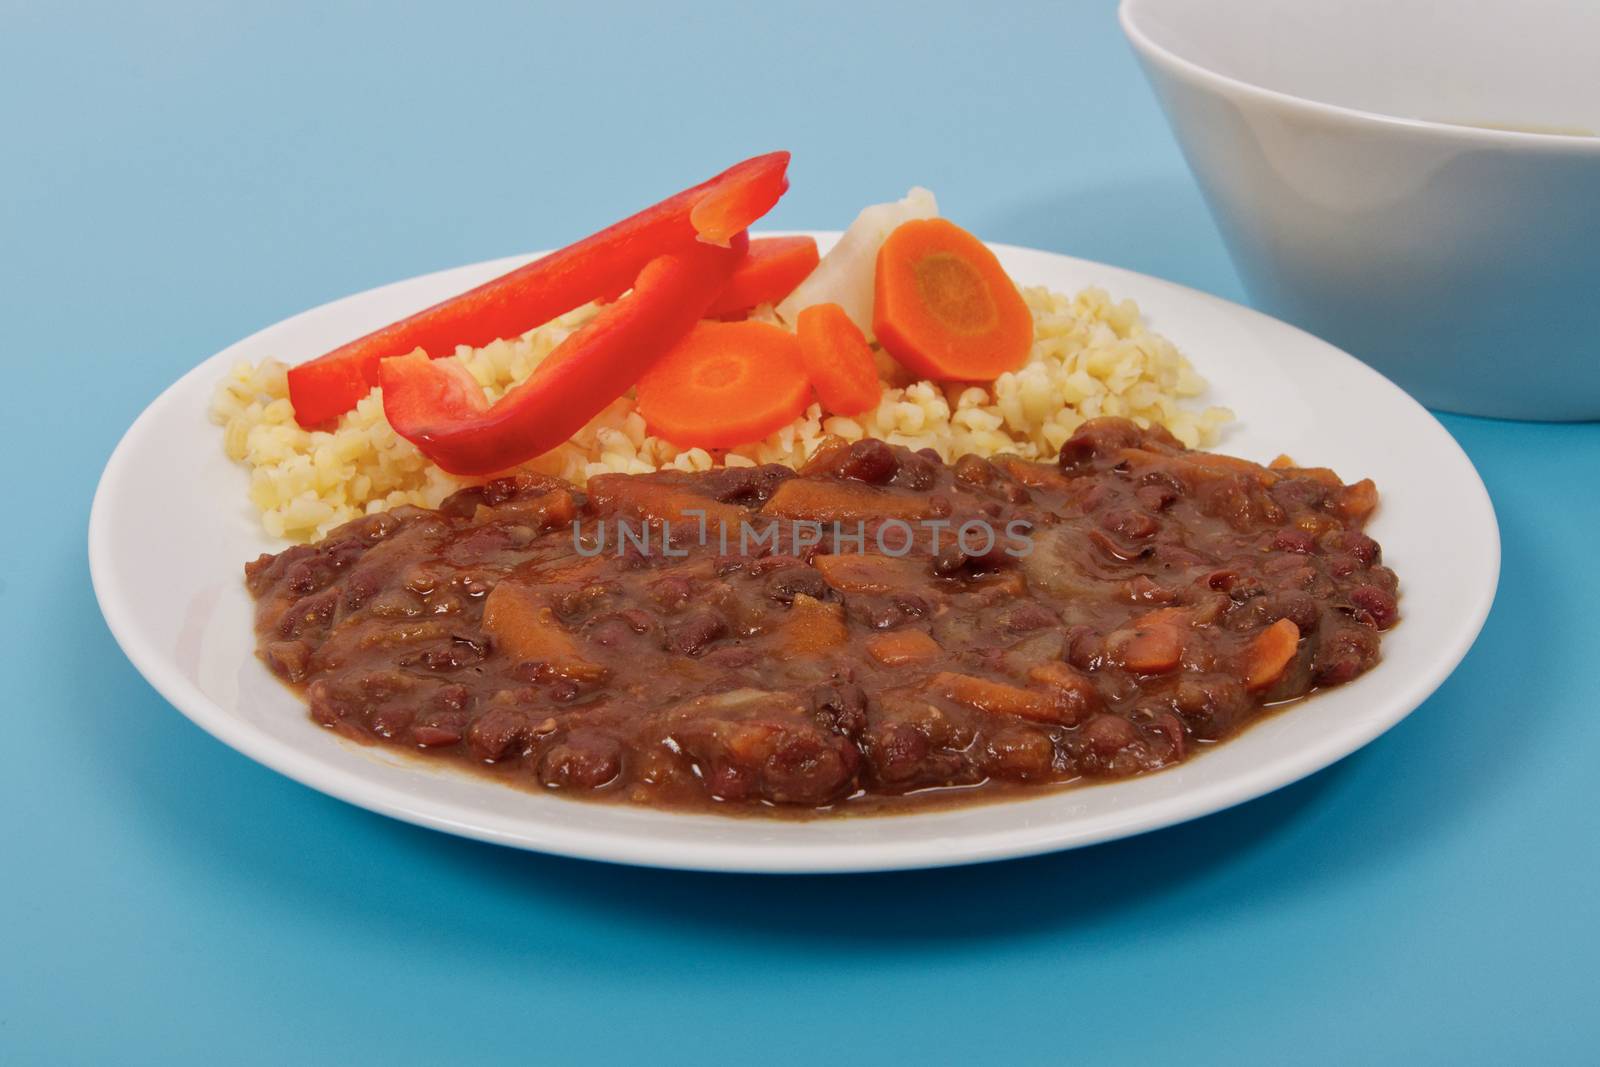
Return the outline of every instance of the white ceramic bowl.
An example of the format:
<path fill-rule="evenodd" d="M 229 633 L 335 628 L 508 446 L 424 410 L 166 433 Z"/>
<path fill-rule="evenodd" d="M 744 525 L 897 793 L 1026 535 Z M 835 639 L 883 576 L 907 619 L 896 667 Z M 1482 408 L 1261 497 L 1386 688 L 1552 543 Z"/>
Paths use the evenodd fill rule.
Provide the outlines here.
<path fill-rule="evenodd" d="M 1553 420 L 1600 419 L 1600 135 L 1600 4 L 1590 0 L 1480 0 L 1452 5 L 1430 0 L 1206 0 L 1122 0 L 1121 21 L 1159 97 L 1255 304 L 1358 355 L 1432 407 L 1482 415 Z"/>

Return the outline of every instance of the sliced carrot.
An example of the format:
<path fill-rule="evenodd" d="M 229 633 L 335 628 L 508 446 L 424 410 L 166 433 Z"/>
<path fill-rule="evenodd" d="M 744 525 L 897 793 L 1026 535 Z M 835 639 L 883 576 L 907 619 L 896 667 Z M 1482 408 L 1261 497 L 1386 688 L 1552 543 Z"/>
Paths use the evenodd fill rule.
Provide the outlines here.
<path fill-rule="evenodd" d="M 568 489 L 557 489 L 531 498 L 519 497 L 494 506 L 479 504 L 475 510 L 475 522 L 515 516 L 538 529 L 549 530 L 570 526 L 576 515 L 576 502 Z"/>
<path fill-rule="evenodd" d="M 796 330 L 802 360 L 822 405 L 828 411 L 844 415 L 855 415 L 877 407 L 883 391 L 872 352 L 861 330 L 836 302 L 808 306 L 797 315 Z"/>
<path fill-rule="evenodd" d="M 992 252 L 972 234 L 942 218 L 910 220 L 896 228 L 880 247 L 876 264 L 873 326 L 877 339 L 894 358 L 911 370 L 931 379 L 966 381 L 990 380 L 1025 363 L 1033 338 L 1032 316 L 1019 292 Z"/>
<path fill-rule="evenodd" d="M 1117 645 L 1114 651 L 1114 658 L 1128 670 L 1144 673 L 1161 673 L 1175 669 L 1179 666 L 1183 649 L 1180 633 L 1174 627 L 1160 626 L 1135 629 L 1125 640 Z"/>
<path fill-rule="evenodd" d="M 1058 723 L 1070 721 L 1068 714 L 1052 695 L 974 676 L 950 672 L 939 672 L 928 684 L 933 691 L 957 703 L 981 712 L 992 714 L 1006 714 L 1041 722 Z"/>
<path fill-rule="evenodd" d="M 1230 474 L 1240 474 L 1264 485 L 1274 484 L 1281 479 L 1280 471 L 1263 467 L 1251 461 L 1223 454 L 1195 451 L 1190 451 L 1179 457 L 1178 465 L 1187 465 L 1209 471 L 1217 471 Z"/>
<path fill-rule="evenodd" d="M 803 594 L 795 594 L 790 612 L 781 630 L 787 651 L 796 655 L 813 655 L 844 644 L 849 638 L 842 605 L 836 602 L 824 602 Z"/>
<path fill-rule="evenodd" d="M 534 661 L 544 663 L 562 677 L 583 681 L 599 680 L 606 676 L 606 668 L 584 659 L 572 638 L 560 627 L 551 608 L 538 602 L 531 588 L 514 581 L 502 581 L 493 588 L 486 599 L 483 616 L 483 626 L 498 648 L 517 661 Z"/>
<path fill-rule="evenodd" d="M 782 483 L 762 509 L 763 514 L 784 518 L 825 522 L 869 522 L 875 519 L 900 519 L 911 523 L 934 517 L 934 508 L 927 494 L 884 489 L 858 482 L 837 482 L 791 479 Z M 898 546 L 902 539 L 899 535 L 889 535 L 886 544 Z"/>
<path fill-rule="evenodd" d="M 819 254 L 815 239 L 807 236 L 790 236 L 751 239 L 745 256 L 707 313 L 708 318 L 719 318 L 744 312 L 761 304 L 776 304 L 790 294 L 819 264 Z"/>
<path fill-rule="evenodd" d="M 1306 468 L 1293 468 L 1293 476 L 1314 481 L 1327 487 L 1336 489 L 1345 486 L 1342 480 L 1333 470 L 1324 467 Z"/>
<path fill-rule="evenodd" d="M 810 403 L 811 385 L 801 366 L 796 338 L 781 327 L 765 322 L 701 322 L 642 377 L 637 388 L 638 409 L 651 431 L 681 447 L 723 448 L 760 440 L 796 419 Z"/>
<path fill-rule="evenodd" d="M 836 473 L 851 447 L 850 442 L 832 433 L 823 435 L 809 457 L 797 470 L 803 475 Z"/>
<path fill-rule="evenodd" d="M 843 593 L 885 594 L 914 588 L 926 582 L 929 576 L 925 565 L 911 558 L 857 553 L 817 555 L 812 562 L 827 584 Z"/>
<path fill-rule="evenodd" d="M 1296 624 L 1287 618 L 1278 620 L 1256 635 L 1248 648 L 1245 675 L 1246 687 L 1253 690 L 1266 688 L 1279 679 L 1297 653 L 1300 633 Z"/>
<path fill-rule="evenodd" d="M 1379 497 L 1375 485 L 1371 479 L 1362 480 L 1345 486 L 1334 494 L 1333 509 L 1341 518 L 1358 523 L 1364 523 L 1378 505 Z"/>
<path fill-rule="evenodd" d="M 1184 629 L 1188 622 L 1187 611 L 1176 608 L 1165 608 L 1150 612 L 1134 620 L 1128 628 L 1116 631 L 1108 636 L 1107 644 L 1112 660 L 1126 669 L 1142 673 L 1161 673 L 1175 669 L 1180 665 L 1184 647 Z"/>
<path fill-rule="evenodd" d="M 1015 456 L 1002 454 L 993 458 L 990 462 L 1003 470 L 1019 483 L 1030 488 L 1065 489 L 1069 480 L 1062 473 L 1058 463 L 1045 463 L 1023 460 Z"/>
<path fill-rule="evenodd" d="M 1028 673 L 1029 680 L 1047 685 L 1057 691 L 1060 697 L 1059 704 L 1070 718 L 1065 720 L 1074 723 L 1100 708 L 1103 703 L 1100 693 L 1085 675 L 1061 661 L 1047 661 L 1031 668 Z"/>
<path fill-rule="evenodd" d="M 696 529 L 702 521 L 710 531 L 720 526 L 735 530 L 746 513 L 736 506 L 717 502 L 703 495 L 623 474 L 605 474 L 591 478 L 587 485 L 590 502 L 596 514 L 604 516 L 618 514 L 643 521 L 654 527 L 670 523 L 685 529 Z"/>
<path fill-rule="evenodd" d="M 931 636 L 921 630 L 905 629 L 876 634 L 866 638 L 865 646 L 870 655 L 881 664 L 890 668 L 926 663 L 938 659 L 944 651 Z"/>

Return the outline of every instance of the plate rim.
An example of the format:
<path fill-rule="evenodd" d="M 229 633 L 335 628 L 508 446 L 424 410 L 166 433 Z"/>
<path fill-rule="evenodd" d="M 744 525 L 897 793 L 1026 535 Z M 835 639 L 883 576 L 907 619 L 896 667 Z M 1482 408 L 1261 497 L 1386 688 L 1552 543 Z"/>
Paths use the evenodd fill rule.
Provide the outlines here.
<path fill-rule="evenodd" d="M 326 763 L 307 758 L 299 749 L 228 712 L 168 662 L 170 658 L 141 633 L 131 607 L 107 593 L 113 564 L 108 498 L 139 440 L 194 379 L 235 350 L 283 324 L 402 285 L 423 285 L 436 277 L 466 270 L 488 272 L 530 260 L 540 252 L 496 258 L 408 277 L 327 301 L 257 330 L 210 355 L 162 390 L 135 418 L 112 451 L 96 485 L 88 521 L 88 563 L 96 601 L 114 639 L 140 675 L 187 719 L 233 750 L 301 784 L 362 808 L 418 825 L 477 840 L 575 858 L 670 869 L 757 873 L 853 873 L 928 868 L 994 861 L 1082 847 L 1184 823 L 1279 790 L 1358 751 L 1408 717 L 1454 672 L 1481 634 L 1497 594 L 1502 564 L 1501 536 L 1492 500 L 1471 458 L 1432 413 L 1374 369 L 1334 345 L 1264 313 L 1200 290 L 1117 266 L 1025 246 L 986 242 L 996 253 L 1051 257 L 1108 279 L 1135 278 L 1141 288 L 1155 287 L 1247 321 L 1264 319 L 1370 379 L 1369 385 L 1395 393 L 1422 420 L 1471 477 L 1472 499 L 1463 503 L 1479 513 L 1488 551 L 1489 579 L 1452 635 L 1451 648 L 1428 671 L 1408 680 L 1390 712 L 1334 736 L 1334 742 L 1297 749 L 1248 774 L 1239 774 L 1131 809 L 1126 818 L 1075 831 L 1070 820 L 1020 825 L 973 840 L 963 837 L 957 851 L 947 855 L 925 840 L 894 844 L 747 842 L 698 843 L 690 855 L 683 844 L 635 834 L 570 831 L 538 818 L 515 833 L 440 811 L 443 802 L 411 803 L 397 782 L 377 787 Z M 865 819 L 935 820 L 947 812 L 849 817 L 852 822 Z M 1016 808 L 1068 791 L 1059 789 L 996 804 Z M 840 231 L 763 231 L 764 235 L 806 234 L 827 242 Z M 667 819 L 706 818 L 729 823 L 729 817 L 652 812 Z M 1123 782 L 1074 787 L 1110 791 Z M 785 825 L 781 820 L 763 820 L 763 826 Z"/>

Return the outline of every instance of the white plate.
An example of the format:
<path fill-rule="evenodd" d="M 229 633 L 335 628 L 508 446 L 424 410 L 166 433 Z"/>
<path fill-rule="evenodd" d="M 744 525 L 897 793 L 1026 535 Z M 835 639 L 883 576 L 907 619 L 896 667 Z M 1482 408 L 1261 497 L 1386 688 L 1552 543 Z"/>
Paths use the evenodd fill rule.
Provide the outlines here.
<path fill-rule="evenodd" d="M 1383 642 L 1383 661 L 1367 675 L 1257 725 L 1235 739 L 1169 771 L 1113 784 L 1046 792 L 1033 799 L 918 815 L 795 822 L 662 813 L 524 792 L 387 752 L 342 742 L 310 721 L 301 702 L 253 656 L 252 604 L 241 579 L 244 562 L 284 546 L 263 534 L 245 498 L 247 475 L 223 455 L 219 430 L 206 418 L 213 388 L 233 362 L 273 356 L 294 363 L 508 269 L 521 259 L 506 259 L 423 276 L 333 302 L 270 327 L 217 354 L 173 384 L 134 422 L 107 464 L 92 507 L 88 544 L 94 587 L 109 627 L 132 662 L 160 693 L 202 728 L 242 753 L 311 787 L 374 811 L 461 835 L 564 855 L 674 868 L 784 872 L 862 871 L 956 864 L 1046 852 L 1118 838 L 1208 814 L 1283 787 L 1363 746 L 1407 715 L 1441 684 L 1470 648 L 1491 606 L 1499 569 L 1499 534 L 1489 497 L 1470 462 L 1438 422 L 1392 384 L 1345 353 L 1281 322 L 1210 296 L 1125 270 L 1034 250 L 995 246 L 1005 266 L 1019 281 L 1069 291 L 1093 284 L 1138 301 L 1154 327 L 1173 339 L 1213 384 L 1211 401 L 1230 405 L 1241 418 L 1222 443 L 1226 451 L 1264 462 L 1279 454 L 1377 481 L 1383 500 L 1371 529 L 1401 580 L 1403 622 Z"/>

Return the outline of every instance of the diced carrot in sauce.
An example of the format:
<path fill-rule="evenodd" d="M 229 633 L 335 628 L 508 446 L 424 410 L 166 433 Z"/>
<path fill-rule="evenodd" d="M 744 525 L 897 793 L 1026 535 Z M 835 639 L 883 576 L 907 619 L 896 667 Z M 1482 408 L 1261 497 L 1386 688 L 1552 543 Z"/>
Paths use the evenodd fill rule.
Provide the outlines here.
<path fill-rule="evenodd" d="M 1236 457 L 1215 453 L 1188 451 L 1175 454 L 1167 454 L 1140 447 L 1128 447 L 1117 450 L 1119 461 L 1137 466 L 1152 465 L 1163 465 L 1175 471 L 1197 479 L 1206 479 L 1226 475 L 1241 475 L 1262 486 L 1269 486 L 1278 482 L 1283 476 L 1282 472 L 1262 467 L 1253 462 Z"/>
<path fill-rule="evenodd" d="M 880 594 L 913 588 L 929 579 L 923 564 L 909 558 L 853 553 L 843 553 L 818 556 L 812 562 L 828 584 L 838 591 L 848 593 Z"/>
<path fill-rule="evenodd" d="M 1093 684 L 1080 672 L 1062 661 L 1046 661 L 1030 668 L 1028 673 L 1030 680 L 1053 686 L 1057 688 L 1070 690 L 1093 689 Z"/>
<path fill-rule="evenodd" d="M 781 629 L 782 640 L 788 650 L 799 655 L 815 654 L 843 645 L 849 637 L 841 604 L 824 602 L 803 594 L 797 594 Z"/>
<path fill-rule="evenodd" d="M 989 714 L 1006 714 L 1041 722 L 1060 723 L 1068 721 L 1068 716 L 1052 695 L 979 677 L 951 672 L 940 672 L 928 683 L 933 691 L 958 704 Z"/>
<path fill-rule="evenodd" d="M 1175 458 L 1171 454 L 1145 447 L 1130 446 L 1117 448 L 1114 453 L 1119 462 L 1138 466 L 1167 464 Z"/>
<path fill-rule="evenodd" d="M 1358 482 L 1345 486 L 1334 496 L 1334 511 L 1347 520 L 1358 522 L 1364 522 L 1376 508 L 1380 498 L 1372 479 L 1364 479 Z"/>
<path fill-rule="evenodd" d="M 544 527 L 552 529 L 569 525 L 576 516 L 576 506 L 572 493 L 562 488 L 537 498 L 534 503 L 534 510 L 542 518 Z"/>
<path fill-rule="evenodd" d="M 1338 474 L 1334 470 L 1324 467 L 1313 467 L 1311 468 L 1298 468 L 1296 473 L 1333 488 L 1342 488 L 1345 484 Z M 1374 500 L 1376 499 L 1376 493 L 1375 486 L 1369 481 L 1365 481 L 1366 485 L 1373 488 Z"/>
<path fill-rule="evenodd" d="M 1028 461 L 1009 455 L 1000 455 L 989 460 L 993 465 L 1003 470 L 1019 483 L 1029 488 L 1063 489 L 1069 481 L 1056 467 Z"/>
<path fill-rule="evenodd" d="M 355 643 L 360 649 L 400 646 L 449 637 L 451 628 L 448 624 L 433 620 L 425 620 L 417 622 L 400 624 L 382 631 L 369 631 L 362 634 Z"/>
<path fill-rule="evenodd" d="M 1286 618 L 1274 622 L 1253 639 L 1247 651 L 1245 671 L 1245 682 L 1248 689 L 1257 690 L 1270 686 L 1280 678 L 1297 653 L 1300 634 L 1296 623 Z"/>
<path fill-rule="evenodd" d="M 827 434 L 816 445 L 809 458 L 797 469 L 802 476 L 833 472 L 843 457 L 850 451 L 850 442 L 835 434 Z"/>
<path fill-rule="evenodd" d="M 1307 479 L 1334 488 L 1343 488 L 1343 482 L 1336 472 L 1326 467 L 1314 467 L 1310 468 L 1296 468 L 1293 472 L 1294 476 Z"/>
<path fill-rule="evenodd" d="M 494 640 L 497 647 L 518 662 L 537 662 L 546 664 L 559 675 L 575 680 L 596 681 L 606 677 L 605 668 L 584 659 L 572 638 L 561 628 L 550 607 L 539 602 L 532 589 L 514 581 L 502 581 L 491 590 L 485 601 L 483 619 L 484 629 Z"/>
<path fill-rule="evenodd" d="M 1048 661 L 1030 668 L 1028 674 L 1030 680 L 1049 686 L 1060 692 L 1062 698 L 1058 703 L 1064 710 L 1063 721 L 1074 723 L 1094 711 L 1099 709 L 1103 702 L 1099 692 L 1088 678 L 1081 672 L 1061 661 Z"/>
<path fill-rule="evenodd" d="M 742 761 L 755 762 L 762 760 L 767 754 L 778 728 L 770 723 L 757 721 L 730 725 L 721 735 L 731 756 Z"/>
<path fill-rule="evenodd" d="M 1196 451 L 1185 453 L 1177 460 L 1180 464 L 1208 472 L 1239 474 L 1249 478 L 1261 485 L 1271 485 L 1278 481 L 1281 475 L 1250 461 L 1236 457 L 1221 454 Z"/>
<path fill-rule="evenodd" d="M 1175 669 L 1180 665 L 1184 646 L 1183 635 L 1188 623 L 1188 614 L 1184 609 L 1163 608 L 1135 619 L 1129 627 L 1110 634 L 1107 643 L 1112 661 L 1127 669 L 1141 673 L 1161 673 Z"/>
<path fill-rule="evenodd" d="M 921 630 L 906 629 L 877 634 L 866 639 L 865 646 L 869 654 L 881 664 L 887 667 L 897 667 L 927 663 L 936 660 L 943 655 L 943 650 L 933 638 Z"/>
<path fill-rule="evenodd" d="M 480 512 L 473 521 L 483 521 L 497 517 L 518 516 L 543 529 L 553 529 L 570 525 L 576 515 L 576 505 L 571 492 L 565 489 L 558 489 L 530 499 L 517 499 L 491 507 L 480 505 Z"/>
<path fill-rule="evenodd" d="M 667 521 L 686 530 L 698 528 L 703 520 L 708 530 L 715 530 L 719 524 L 735 532 L 746 513 L 740 508 L 718 502 L 707 497 L 659 483 L 620 474 L 605 474 L 590 479 L 588 488 L 595 511 L 602 515 L 620 513 L 656 525 Z"/>
<path fill-rule="evenodd" d="M 925 496 L 879 489 L 860 484 L 792 479 L 782 483 L 762 510 L 764 514 L 785 518 L 826 522 L 864 522 L 875 519 L 897 519 L 917 521 L 931 517 L 933 513 Z"/>
<path fill-rule="evenodd" d="M 1240 458 L 1222 454 L 1194 451 L 1183 455 L 1184 461 L 1203 467 L 1246 473 L 1253 475 L 1259 474 L 1262 468 L 1254 462 Z"/>

